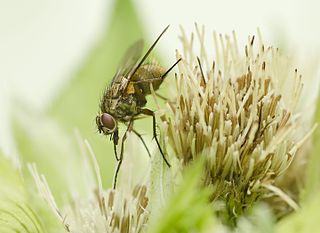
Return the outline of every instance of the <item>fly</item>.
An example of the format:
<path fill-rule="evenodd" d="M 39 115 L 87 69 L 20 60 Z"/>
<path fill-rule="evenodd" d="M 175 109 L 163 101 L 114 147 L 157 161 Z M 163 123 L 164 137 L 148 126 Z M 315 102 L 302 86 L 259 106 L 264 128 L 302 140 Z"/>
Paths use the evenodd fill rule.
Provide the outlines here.
<path fill-rule="evenodd" d="M 149 156 L 151 156 L 149 151 L 141 135 L 137 131 L 133 129 L 133 122 L 141 117 L 141 115 L 153 117 L 153 137 L 154 137 L 160 152 L 166 164 L 170 167 L 169 163 L 164 155 L 157 137 L 156 130 L 156 120 L 154 111 L 144 107 L 147 103 L 146 96 L 152 93 L 150 85 L 151 84 L 154 91 L 158 90 L 163 81 L 167 75 L 181 60 L 181 58 L 176 61 L 168 70 L 158 65 L 152 64 L 143 64 L 159 40 L 169 27 L 169 24 L 162 32 L 148 50 L 142 58 L 141 57 L 143 46 L 143 41 L 139 40 L 130 47 L 128 49 L 123 57 L 117 72 L 113 78 L 110 85 L 105 91 L 100 104 L 100 112 L 96 118 L 96 122 L 99 133 L 103 133 L 105 135 L 110 135 L 110 140 L 113 140 L 115 157 L 118 162 L 115 173 L 113 187 L 115 190 L 119 170 L 123 160 L 124 144 L 127 137 L 127 132 L 130 131 L 137 135 L 142 142 L 147 151 Z M 117 154 L 117 147 L 119 140 L 118 122 L 124 123 L 127 127 L 121 141 L 120 155 Z"/>

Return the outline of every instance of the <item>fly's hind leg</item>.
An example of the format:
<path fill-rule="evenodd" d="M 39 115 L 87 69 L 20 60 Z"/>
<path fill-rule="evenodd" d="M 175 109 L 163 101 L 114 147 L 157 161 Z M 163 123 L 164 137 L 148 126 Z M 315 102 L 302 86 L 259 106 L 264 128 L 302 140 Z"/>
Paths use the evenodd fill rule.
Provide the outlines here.
<path fill-rule="evenodd" d="M 147 79 L 132 81 L 129 82 L 133 84 L 145 83 L 149 83 L 147 82 L 151 83 L 157 81 L 163 80 L 168 74 L 182 59 L 181 58 L 177 60 L 166 72 L 159 77 L 156 77 Z"/>
<path fill-rule="evenodd" d="M 129 132 L 132 126 L 133 121 L 131 120 L 128 125 L 126 130 L 122 138 L 121 143 L 120 155 L 119 158 L 116 156 L 118 163 L 115 171 L 113 185 L 113 189 L 116 189 L 117 180 L 120 169 L 123 159 L 124 147 L 124 143 L 127 137 L 128 130 Z"/>
<path fill-rule="evenodd" d="M 167 165 L 168 167 L 172 167 L 171 166 L 164 155 L 157 137 L 156 130 L 156 119 L 155 115 L 153 111 L 148 109 L 143 109 L 142 112 L 142 114 L 150 116 L 154 117 L 153 118 L 153 136 L 155 139 L 160 152 L 162 156 L 162 157 Z"/>
<path fill-rule="evenodd" d="M 136 137 L 140 137 L 139 138 L 143 144 L 147 152 L 149 157 L 151 158 L 151 154 L 143 138 L 141 134 L 139 134 L 136 130 L 132 129 L 132 131 L 138 136 Z"/>
<path fill-rule="evenodd" d="M 168 98 L 165 97 L 157 93 L 155 93 L 156 96 L 163 100 L 167 102 L 169 101 Z"/>

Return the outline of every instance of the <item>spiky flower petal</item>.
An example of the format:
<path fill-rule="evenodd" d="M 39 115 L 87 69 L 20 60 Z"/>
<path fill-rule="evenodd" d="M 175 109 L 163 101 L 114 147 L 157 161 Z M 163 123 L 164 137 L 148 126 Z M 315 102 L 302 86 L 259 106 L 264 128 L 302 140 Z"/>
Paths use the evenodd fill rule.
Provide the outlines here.
<path fill-rule="evenodd" d="M 298 120 L 298 114 L 296 107 L 303 86 L 301 76 L 296 69 L 288 69 L 288 60 L 278 49 L 264 45 L 260 37 L 256 45 L 254 36 L 250 37 L 243 53 L 239 52 L 235 33 L 231 36 L 213 35 L 214 56 L 207 55 L 211 49 L 205 47 L 204 30 L 197 27 L 197 36 L 200 49 L 198 54 L 194 49 L 193 35 L 189 41 L 183 32 L 182 39 L 184 48 L 182 54 L 178 52 L 177 57 L 184 59 L 179 65 L 179 73 L 176 77 L 176 95 L 170 99 L 162 117 L 166 137 L 176 157 L 180 162 L 182 168 L 199 157 L 206 158 L 205 176 L 203 180 L 203 185 L 212 187 L 211 200 L 217 202 L 222 201 L 224 206 L 221 210 L 227 218 L 233 219 L 240 215 L 255 202 L 269 192 L 276 179 L 288 169 L 301 143 L 302 135 L 299 139 L 295 134 Z"/>
<path fill-rule="evenodd" d="M 102 187 L 98 164 L 88 143 L 85 142 L 91 156 L 94 174 L 89 174 L 95 176 L 96 182 L 94 189 L 90 189 L 87 198 L 74 197 L 70 203 L 61 208 L 57 205 L 44 176 L 39 174 L 34 164 L 28 166 L 36 182 L 39 192 L 50 206 L 52 210 L 60 220 L 64 227 L 66 232 L 83 233 L 111 232 L 118 233 L 137 233 L 143 230 L 148 217 L 148 211 L 146 211 L 149 200 L 147 196 L 147 187 L 144 185 L 137 185 L 133 188 L 127 187 L 123 187 L 120 189 L 110 189 L 104 190 Z M 86 163 L 90 163 L 90 161 L 86 161 Z"/>

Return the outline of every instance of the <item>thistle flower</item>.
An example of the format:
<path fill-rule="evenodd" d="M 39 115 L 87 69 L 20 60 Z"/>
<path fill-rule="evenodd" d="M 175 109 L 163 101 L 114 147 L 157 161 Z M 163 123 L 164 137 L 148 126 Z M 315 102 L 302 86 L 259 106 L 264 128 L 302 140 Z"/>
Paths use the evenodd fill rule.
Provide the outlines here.
<path fill-rule="evenodd" d="M 39 174 L 35 165 L 29 165 L 29 169 L 36 183 L 39 192 L 63 225 L 66 232 L 88 233 L 103 232 L 128 233 L 141 232 L 144 228 L 148 215 L 146 209 L 148 204 L 147 187 L 143 184 L 134 186 L 132 189 L 129 184 L 123 185 L 121 189 L 110 189 L 104 190 L 102 186 L 99 167 L 92 150 L 87 141 L 85 141 L 85 145 L 88 149 L 93 166 L 89 170 L 88 176 L 93 176 L 95 181 L 94 184 L 90 184 L 89 194 L 86 199 L 75 196 L 69 204 L 60 209 L 57 205 L 44 176 Z M 91 161 L 83 161 L 88 165 Z M 94 171 L 94 174 L 90 174 L 90 171 Z"/>
<path fill-rule="evenodd" d="M 287 195 L 274 185 L 278 177 L 286 172 L 300 147 L 308 135 L 295 134 L 299 123 L 299 113 L 296 108 L 303 87 L 302 77 L 296 69 L 290 69 L 289 60 L 278 49 L 264 45 L 259 33 L 258 45 L 255 44 L 255 36 L 249 38 L 242 55 L 239 50 L 235 33 L 230 36 L 225 36 L 213 34 L 214 54 L 211 58 L 208 54 L 209 48 L 205 48 L 205 38 L 204 29 L 195 28 L 200 49 L 199 54 L 194 50 L 194 36 L 189 41 L 182 29 L 183 53 L 177 52 L 177 57 L 184 59 L 179 65 L 179 72 L 176 76 L 176 88 L 174 97 L 169 100 L 162 117 L 165 139 L 171 147 L 181 169 L 197 158 L 202 158 L 206 160 L 202 185 L 211 187 L 211 201 L 215 203 L 223 202 L 222 208 L 216 205 L 216 210 L 230 222 L 241 214 L 255 202 L 271 192 L 275 193 L 294 209 L 298 208 L 296 203 Z"/>

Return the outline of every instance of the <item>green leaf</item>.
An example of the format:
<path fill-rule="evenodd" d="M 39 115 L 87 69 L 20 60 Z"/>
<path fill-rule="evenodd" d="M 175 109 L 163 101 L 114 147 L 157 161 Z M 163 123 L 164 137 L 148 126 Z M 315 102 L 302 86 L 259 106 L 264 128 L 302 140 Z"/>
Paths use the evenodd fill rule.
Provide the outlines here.
<path fill-rule="evenodd" d="M 308 163 L 308 165 L 305 178 L 305 186 L 303 190 L 301 192 L 300 199 L 302 204 L 306 203 L 313 199 L 315 195 L 319 193 L 320 189 L 320 155 L 319 157 L 320 151 L 320 142 L 319 144 L 320 136 L 320 128 L 318 125 L 318 127 L 313 134 L 312 141 L 312 150 L 309 156 Z M 320 122 L 320 98 L 318 98 L 315 116 L 315 122 L 319 124 Z"/>
<path fill-rule="evenodd" d="M 275 220 L 270 209 L 266 204 L 262 203 L 258 203 L 258 204 L 252 207 L 249 212 L 244 215 L 246 216 L 241 217 L 238 222 L 234 232 L 241 233 L 267 233 L 274 232 L 275 228 Z"/>
<path fill-rule="evenodd" d="M 320 221 L 319 223 L 320 215 L 320 210 L 319 212 L 320 206 L 320 193 L 318 192 L 314 194 L 316 198 L 311 201 L 307 204 L 302 207 L 298 212 L 292 214 L 284 219 L 276 225 L 276 233 L 288 233 L 286 232 L 295 233 L 300 233 L 319 232 L 320 226 Z"/>
<path fill-rule="evenodd" d="M 0 233 L 18 232 L 25 233 L 62 232 L 62 227 L 61 225 L 48 209 L 43 208 L 44 204 L 32 191 L 32 197 L 27 188 L 25 181 L 21 176 L 21 171 L 13 166 L 12 162 L 5 158 L 3 154 L 0 151 Z M 39 216 L 39 212 L 42 212 L 41 220 Z"/>
<path fill-rule="evenodd" d="M 181 183 L 177 189 L 166 202 L 165 206 L 157 211 L 153 206 L 150 218 L 149 233 L 164 233 L 177 232 L 181 233 L 186 232 L 214 232 L 215 226 L 215 219 L 214 221 L 212 206 L 208 203 L 209 197 L 209 191 L 198 187 L 200 176 L 201 178 L 202 163 L 197 163 L 185 171 L 182 183 Z"/>

